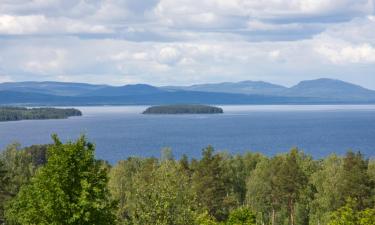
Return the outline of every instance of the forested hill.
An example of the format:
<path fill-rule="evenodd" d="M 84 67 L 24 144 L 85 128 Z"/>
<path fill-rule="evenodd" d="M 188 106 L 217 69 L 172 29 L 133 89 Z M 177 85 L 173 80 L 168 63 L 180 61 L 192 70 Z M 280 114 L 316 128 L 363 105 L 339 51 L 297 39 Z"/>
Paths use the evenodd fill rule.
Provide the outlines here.
<path fill-rule="evenodd" d="M 79 110 L 71 108 L 67 109 L 53 108 L 36 108 L 16 107 L 0 107 L 0 121 L 8 121 L 25 120 L 48 119 L 64 119 L 73 116 L 80 116 L 83 114 Z"/>

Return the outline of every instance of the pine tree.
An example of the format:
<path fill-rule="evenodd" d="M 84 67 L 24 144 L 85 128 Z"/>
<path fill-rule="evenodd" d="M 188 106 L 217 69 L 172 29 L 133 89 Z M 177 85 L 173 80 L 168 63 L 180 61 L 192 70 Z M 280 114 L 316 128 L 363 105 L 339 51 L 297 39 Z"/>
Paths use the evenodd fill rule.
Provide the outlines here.
<path fill-rule="evenodd" d="M 210 146 L 203 150 L 203 156 L 201 160 L 195 165 L 192 180 L 192 185 L 193 189 L 197 195 L 198 204 L 203 210 L 207 210 L 209 214 L 214 217 L 219 221 L 225 220 L 228 214 L 228 209 L 225 204 L 225 198 L 227 194 L 225 184 L 222 167 L 220 165 L 221 158 L 220 155 L 214 155 L 213 153 L 214 149 Z"/>

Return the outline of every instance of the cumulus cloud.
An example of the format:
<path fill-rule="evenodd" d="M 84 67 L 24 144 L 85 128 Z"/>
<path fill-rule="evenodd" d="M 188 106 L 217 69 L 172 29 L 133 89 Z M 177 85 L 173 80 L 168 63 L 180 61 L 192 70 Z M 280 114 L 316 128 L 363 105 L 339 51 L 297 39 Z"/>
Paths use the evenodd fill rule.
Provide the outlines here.
<path fill-rule="evenodd" d="M 110 33 L 111 30 L 101 25 L 93 25 L 82 23 L 82 22 L 70 19 L 62 18 L 57 19 L 53 18 L 47 18 L 42 15 L 18 16 L 4 15 L 0 15 L 0 34 L 20 35 L 25 34 L 44 34 L 79 33 Z"/>
<path fill-rule="evenodd" d="M 198 0 L 146 0 L 142 1 L 126 0 L 2 0 L 0 8 L 0 75 L 0 82 L 12 80 L 53 80 L 121 84 L 138 82 L 156 84 L 185 84 L 224 81 L 236 81 L 249 79 L 271 81 L 288 85 L 303 79 L 311 79 L 323 76 L 362 82 L 366 85 L 374 81 L 373 72 L 375 68 L 375 31 L 374 0 Z"/>
<path fill-rule="evenodd" d="M 181 53 L 177 48 L 171 47 L 164 47 L 159 51 L 159 55 L 158 60 L 162 63 L 172 65 L 178 62 L 181 58 Z"/>
<path fill-rule="evenodd" d="M 375 63 L 375 47 L 367 43 L 359 45 L 352 45 L 349 43 L 326 42 L 328 43 L 322 43 L 314 49 L 320 54 L 324 56 L 329 60 L 334 63 L 338 64 L 355 63 Z"/>

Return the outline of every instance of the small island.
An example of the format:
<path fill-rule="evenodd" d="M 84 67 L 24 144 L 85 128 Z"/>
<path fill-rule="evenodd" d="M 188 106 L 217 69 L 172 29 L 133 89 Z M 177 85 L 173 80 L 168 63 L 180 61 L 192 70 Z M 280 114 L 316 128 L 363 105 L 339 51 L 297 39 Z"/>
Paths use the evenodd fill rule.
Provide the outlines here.
<path fill-rule="evenodd" d="M 205 105 L 164 105 L 162 106 L 152 106 L 146 109 L 143 113 L 144 114 L 214 114 L 223 113 L 223 109 L 218 107 L 211 106 Z"/>
<path fill-rule="evenodd" d="M 9 121 L 28 120 L 32 120 L 55 119 L 65 119 L 72 116 L 81 116 L 82 112 L 76 109 L 72 108 L 63 109 L 61 108 L 31 108 L 21 107 L 5 106 L 1 107 L 0 105 L 0 121 Z"/>

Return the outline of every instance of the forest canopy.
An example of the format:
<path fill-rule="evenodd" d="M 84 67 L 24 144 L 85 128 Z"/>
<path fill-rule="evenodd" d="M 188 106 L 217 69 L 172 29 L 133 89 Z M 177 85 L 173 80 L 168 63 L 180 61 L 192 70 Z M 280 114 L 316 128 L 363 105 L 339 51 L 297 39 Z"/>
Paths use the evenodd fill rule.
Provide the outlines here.
<path fill-rule="evenodd" d="M 176 160 L 170 149 L 164 149 L 160 158 L 150 157 L 131 157 L 119 160 L 114 166 L 95 158 L 95 147 L 83 136 L 73 142 L 62 143 L 57 136 L 53 136 L 54 144 L 48 145 L 38 145 L 22 148 L 17 144 L 10 145 L 0 153 L 0 224 L 94 224 L 143 225 L 147 224 L 166 225 L 254 225 L 258 224 L 279 225 L 375 225 L 375 161 L 367 158 L 359 152 L 348 151 L 346 155 L 340 156 L 333 154 L 317 160 L 295 148 L 287 152 L 270 157 L 257 153 L 249 152 L 239 155 L 217 152 L 210 146 L 202 150 L 202 156 L 198 159 L 189 159 L 186 155 Z"/>
<path fill-rule="evenodd" d="M 71 108 L 64 109 L 62 108 L 33 108 L 19 107 L 4 106 L 0 107 L 0 121 L 7 121 L 28 120 L 51 119 L 65 119 L 72 116 L 81 116 L 82 112 L 77 109 Z"/>

